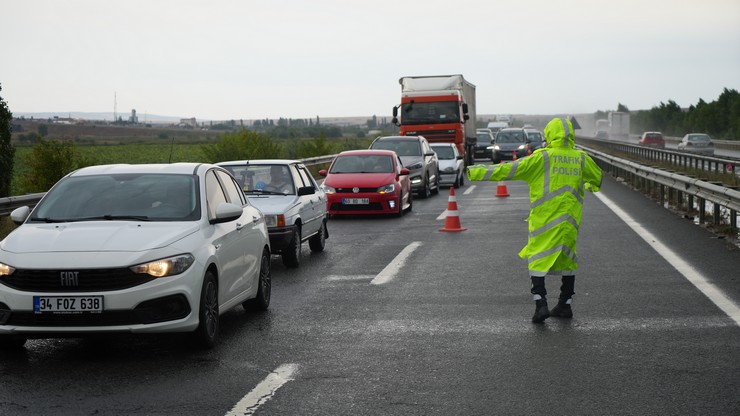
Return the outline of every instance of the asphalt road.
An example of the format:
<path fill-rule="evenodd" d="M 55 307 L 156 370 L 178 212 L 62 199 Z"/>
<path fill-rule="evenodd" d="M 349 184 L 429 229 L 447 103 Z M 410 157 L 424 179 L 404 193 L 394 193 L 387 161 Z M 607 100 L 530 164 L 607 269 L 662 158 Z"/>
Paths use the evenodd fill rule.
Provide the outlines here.
<path fill-rule="evenodd" d="M 299 269 L 285 269 L 277 256 L 273 261 L 273 297 L 270 311 L 258 315 L 237 308 L 222 316 L 221 343 L 211 351 L 191 349 L 185 337 L 176 335 L 103 337 L 91 339 L 31 340 L 23 351 L 0 356 L 0 415 L 493 415 L 740 415 L 740 326 L 653 248 L 652 242 L 660 240 L 736 306 L 740 303 L 740 251 L 693 223 L 667 211 L 613 179 L 606 177 L 602 192 L 652 235 L 643 240 L 599 198 L 587 194 L 578 249 L 580 261 L 572 321 L 549 318 L 543 326 L 530 323 L 533 310 L 526 264 L 516 255 L 526 241 L 528 204 L 526 184 L 507 181 L 508 198 L 495 197 L 497 182 L 469 183 L 455 192 L 463 232 L 443 233 L 449 190 L 427 200 L 415 199 L 413 211 L 401 218 L 367 218 L 331 219 L 325 253 L 312 254 L 306 244 Z M 558 297 L 559 279 L 547 278 L 551 304 Z"/>

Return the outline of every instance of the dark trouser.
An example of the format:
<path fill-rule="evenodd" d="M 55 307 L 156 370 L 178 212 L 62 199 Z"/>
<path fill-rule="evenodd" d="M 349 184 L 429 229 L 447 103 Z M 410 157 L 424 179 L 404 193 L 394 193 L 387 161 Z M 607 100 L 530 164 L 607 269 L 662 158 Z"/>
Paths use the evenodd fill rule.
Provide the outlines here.
<path fill-rule="evenodd" d="M 575 275 L 570 275 L 568 276 L 562 276 L 559 300 L 561 303 L 565 303 L 573 297 L 574 293 L 574 287 Z M 532 276 L 531 279 L 532 284 L 531 288 L 531 292 L 535 297 L 536 301 L 539 297 L 545 300 L 547 292 L 545 286 L 545 277 L 538 277 Z"/>

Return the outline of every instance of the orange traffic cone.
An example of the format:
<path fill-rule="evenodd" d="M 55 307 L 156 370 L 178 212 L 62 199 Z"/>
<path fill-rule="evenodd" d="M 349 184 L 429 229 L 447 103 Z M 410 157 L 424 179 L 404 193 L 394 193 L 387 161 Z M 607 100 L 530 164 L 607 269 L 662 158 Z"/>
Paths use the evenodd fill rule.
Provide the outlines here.
<path fill-rule="evenodd" d="M 506 185 L 503 181 L 499 181 L 497 188 L 496 197 L 506 197 L 510 196 L 507 189 Z"/>
<path fill-rule="evenodd" d="M 518 151 L 516 149 L 513 152 L 512 161 L 515 161 L 519 158 L 517 157 Z"/>
<path fill-rule="evenodd" d="M 447 214 L 444 228 L 440 228 L 439 231 L 444 232 L 458 232 L 466 230 L 468 228 L 462 228 L 458 214 L 457 209 L 456 199 L 454 191 L 454 187 L 450 187 L 450 193 L 449 197 L 448 202 Z"/>

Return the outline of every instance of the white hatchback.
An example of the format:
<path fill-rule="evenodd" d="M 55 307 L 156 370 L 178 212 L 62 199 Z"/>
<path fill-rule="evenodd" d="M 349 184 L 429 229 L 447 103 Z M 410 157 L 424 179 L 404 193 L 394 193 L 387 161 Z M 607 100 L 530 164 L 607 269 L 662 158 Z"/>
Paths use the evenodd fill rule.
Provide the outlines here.
<path fill-rule="evenodd" d="M 271 290 L 269 237 L 264 217 L 260 210 L 249 204 L 233 176 L 224 169 L 213 165 L 192 163 L 94 166 L 72 172 L 58 182 L 33 209 L 22 207 L 13 211 L 11 218 L 19 226 L 0 243 L 0 347 L 21 347 L 27 339 L 105 333 L 192 332 L 195 340 L 204 347 L 212 347 L 218 338 L 220 314 L 239 304 L 249 309 L 264 310 L 269 306 Z"/>

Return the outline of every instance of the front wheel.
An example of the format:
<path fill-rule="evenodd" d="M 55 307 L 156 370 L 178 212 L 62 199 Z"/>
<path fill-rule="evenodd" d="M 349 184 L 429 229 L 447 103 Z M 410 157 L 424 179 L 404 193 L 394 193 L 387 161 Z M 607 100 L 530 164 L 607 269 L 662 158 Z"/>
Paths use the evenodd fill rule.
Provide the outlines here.
<path fill-rule="evenodd" d="M 327 225 L 326 226 L 326 221 L 322 221 L 322 225 L 321 225 L 319 230 L 316 235 L 315 235 L 309 239 L 309 248 L 314 252 L 322 252 L 325 247 L 325 240 L 328 233 L 326 229 Z"/>
<path fill-rule="evenodd" d="M 25 337 L 12 335 L 0 335 L 0 350 L 12 350 L 21 349 L 25 344 L 27 340 Z"/>
<path fill-rule="evenodd" d="M 286 248 L 282 252 L 282 260 L 284 265 L 289 268 L 296 268 L 300 265 L 301 249 L 302 244 L 301 241 L 301 233 L 299 228 L 296 229 L 290 242 Z"/>
<path fill-rule="evenodd" d="M 243 302 L 242 305 L 246 310 L 259 311 L 267 310 L 269 306 L 271 297 L 271 269 L 270 256 L 266 247 L 263 251 L 261 259 L 258 283 L 258 290 L 255 298 Z"/>
<path fill-rule="evenodd" d="M 215 346 L 219 331 L 219 316 L 218 293 L 217 281 L 212 272 L 208 271 L 205 274 L 201 292 L 199 310 L 199 324 L 194 334 L 197 343 L 206 348 L 211 348 Z"/>

